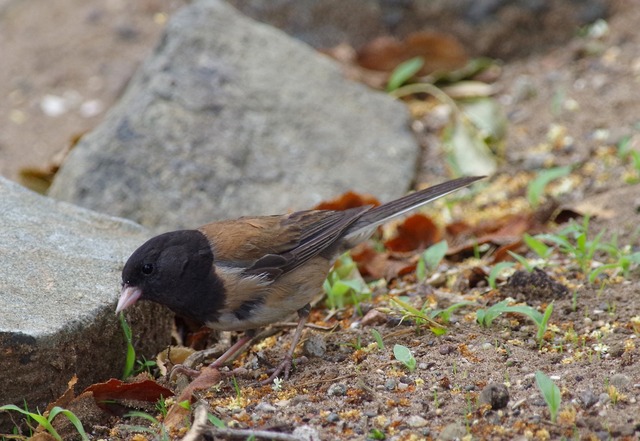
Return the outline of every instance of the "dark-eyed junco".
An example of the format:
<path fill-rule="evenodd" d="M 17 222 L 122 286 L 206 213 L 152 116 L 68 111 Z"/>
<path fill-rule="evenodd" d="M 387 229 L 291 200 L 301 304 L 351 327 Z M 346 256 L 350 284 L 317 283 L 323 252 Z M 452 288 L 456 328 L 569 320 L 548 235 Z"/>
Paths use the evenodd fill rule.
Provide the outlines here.
<path fill-rule="evenodd" d="M 480 177 L 465 177 L 440 184 L 373 208 L 369 206 L 353 208 L 342 211 L 319 210 L 299 211 L 291 214 L 242 218 L 211 223 L 192 230 L 173 231 L 152 238 L 135 251 L 126 263 L 122 275 L 122 292 L 116 308 L 117 313 L 141 300 L 149 300 L 165 305 L 179 315 L 200 322 L 213 329 L 229 331 L 244 330 L 246 334 L 211 366 L 218 367 L 241 349 L 257 329 L 284 319 L 294 312 L 298 312 L 300 319 L 289 351 L 268 382 L 284 371 L 284 377 L 288 377 L 293 354 L 309 312 L 309 303 L 320 291 L 334 259 L 347 250 L 370 237 L 378 226 L 395 217 L 477 181 Z"/>

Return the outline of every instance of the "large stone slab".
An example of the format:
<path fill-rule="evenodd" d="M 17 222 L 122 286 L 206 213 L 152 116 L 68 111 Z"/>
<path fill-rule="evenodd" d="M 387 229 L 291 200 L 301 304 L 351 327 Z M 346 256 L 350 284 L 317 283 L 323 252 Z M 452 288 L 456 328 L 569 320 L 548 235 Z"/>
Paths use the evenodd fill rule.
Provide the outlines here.
<path fill-rule="evenodd" d="M 78 376 L 78 388 L 113 377 L 120 377 L 124 366 L 126 348 L 122 330 L 114 312 L 121 282 L 120 275 L 124 261 L 135 248 L 149 236 L 149 232 L 132 222 L 99 214 L 36 194 L 0 177 L 0 299 L 0 404 L 14 403 L 22 407 L 24 399 L 30 408 L 44 410 L 47 403 L 61 394 L 74 374 Z M 170 342 L 170 316 L 166 309 L 153 305 L 142 306 L 129 315 L 139 353 L 151 356 Z M 7 416 L 2 414 L 1 427 Z"/>
<path fill-rule="evenodd" d="M 276 29 L 246 18 L 221 0 L 201 0 L 181 10 L 169 22 L 162 41 L 137 74 L 120 102 L 109 114 L 104 123 L 78 143 L 58 175 L 50 191 L 51 196 L 95 210 L 136 220 L 144 225 L 164 229 L 196 226 L 216 219 L 307 208 L 322 200 L 351 189 L 374 194 L 384 201 L 406 192 L 414 176 L 418 147 L 410 129 L 406 107 L 381 93 L 344 79 L 336 63 Z"/>

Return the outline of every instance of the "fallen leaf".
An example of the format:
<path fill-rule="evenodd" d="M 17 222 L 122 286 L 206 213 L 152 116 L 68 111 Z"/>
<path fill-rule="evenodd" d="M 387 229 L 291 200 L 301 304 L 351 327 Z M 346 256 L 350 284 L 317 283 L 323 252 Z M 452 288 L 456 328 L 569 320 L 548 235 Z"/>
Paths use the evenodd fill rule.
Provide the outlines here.
<path fill-rule="evenodd" d="M 176 402 L 169 410 L 165 419 L 165 426 L 170 430 L 184 426 L 185 422 L 191 410 L 180 404 L 186 401 L 191 403 L 194 391 L 207 389 L 215 385 L 220 381 L 221 375 L 217 368 L 206 366 L 200 371 L 200 375 L 187 386 L 176 400 Z"/>
<path fill-rule="evenodd" d="M 182 364 L 189 356 L 196 352 L 193 348 L 181 346 L 170 346 L 158 354 L 156 358 L 156 362 L 160 372 L 163 376 L 167 374 L 167 365 L 174 366 L 178 364 Z"/>
<path fill-rule="evenodd" d="M 146 380 L 128 383 L 117 379 L 112 379 L 106 382 L 94 384 L 85 389 L 83 393 L 88 392 L 92 393 L 98 405 L 109 401 L 118 400 L 133 400 L 140 401 L 155 402 L 162 397 L 166 398 L 175 395 L 172 391 L 160 385 L 156 382 L 152 380 Z"/>
<path fill-rule="evenodd" d="M 417 75 L 425 75 L 437 71 L 451 71 L 462 67 L 468 62 L 468 57 L 464 48 L 455 37 L 436 32 L 420 31 L 409 35 L 402 41 L 390 36 L 377 37 L 358 51 L 357 61 L 360 66 L 373 70 L 391 72 L 401 63 L 415 57 L 420 57 L 424 58 L 424 64 Z"/>
<path fill-rule="evenodd" d="M 405 252 L 423 249 L 441 240 L 441 234 L 438 228 L 430 218 L 421 214 L 415 214 L 406 218 L 404 222 L 397 227 L 397 234 L 394 238 L 387 240 L 384 244 L 388 250 Z"/>
<path fill-rule="evenodd" d="M 377 206 L 381 204 L 376 198 L 370 195 L 363 195 L 350 191 L 332 200 L 322 202 L 315 206 L 314 209 L 319 210 L 342 210 L 369 205 Z"/>

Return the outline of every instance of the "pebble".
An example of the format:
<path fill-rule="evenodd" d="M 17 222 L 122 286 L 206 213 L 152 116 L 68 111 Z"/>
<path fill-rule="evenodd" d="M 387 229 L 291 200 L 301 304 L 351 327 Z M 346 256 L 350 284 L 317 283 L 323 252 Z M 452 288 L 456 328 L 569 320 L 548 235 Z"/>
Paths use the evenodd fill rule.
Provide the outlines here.
<path fill-rule="evenodd" d="M 447 355 L 452 353 L 455 352 L 455 348 L 451 345 L 443 345 L 439 347 L 439 350 L 438 350 L 441 355 Z"/>
<path fill-rule="evenodd" d="M 316 441 L 322 438 L 320 436 L 316 429 L 307 425 L 299 426 L 294 429 L 292 435 L 298 438 L 302 441 Z"/>
<path fill-rule="evenodd" d="M 412 415 L 407 419 L 407 423 L 410 427 L 415 428 L 417 428 L 424 427 L 428 425 L 428 421 L 424 418 L 420 416 L 416 415 Z"/>
<path fill-rule="evenodd" d="M 628 388 L 627 387 L 631 384 L 631 378 L 628 376 L 624 374 L 617 373 L 610 377 L 609 384 L 615 387 L 619 390 L 623 390 Z"/>
<path fill-rule="evenodd" d="M 255 411 L 270 412 L 276 412 L 276 407 L 268 403 L 264 402 L 261 402 L 256 405 L 255 410 Z"/>
<path fill-rule="evenodd" d="M 498 383 L 491 383 L 484 387 L 480 394 L 479 399 L 481 403 L 486 403 L 491 405 L 492 409 L 496 410 L 501 409 L 506 407 L 509 401 L 509 392 L 507 388 L 504 384 Z"/>
<path fill-rule="evenodd" d="M 598 400 L 601 404 L 607 404 L 609 403 L 611 399 L 609 395 L 608 394 L 603 392 L 603 393 L 600 394 Z"/>
<path fill-rule="evenodd" d="M 326 418 L 328 422 L 330 422 L 334 423 L 339 421 L 340 419 L 339 415 L 333 412 L 332 412 Z"/>
<path fill-rule="evenodd" d="M 428 368 L 428 364 L 423 362 L 422 362 L 418 364 L 418 369 L 422 370 L 426 370 Z"/>
<path fill-rule="evenodd" d="M 328 388 L 327 393 L 328 395 L 333 396 L 344 396 L 346 393 L 347 389 L 346 385 L 345 385 L 341 383 L 334 383 Z"/>
<path fill-rule="evenodd" d="M 305 341 L 303 345 L 303 353 L 310 357 L 323 357 L 326 353 L 326 343 L 324 338 L 319 334 L 313 334 L 307 339 Z"/>
<path fill-rule="evenodd" d="M 397 384 L 396 380 L 394 379 L 388 379 L 385 383 L 384 387 L 388 390 L 394 390 Z"/>
<path fill-rule="evenodd" d="M 466 428 L 462 425 L 458 423 L 452 423 L 445 426 L 445 427 L 440 434 L 439 439 L 444 440 L 451 440 L 462 439 L 467 433 Z"/>
<path fill-rule="evenodd" d="M 587 390 L 581 392 L 578 397 L 581 404 L 584 409 L 587 409 L 591 407 L 597 403 L 598 399 L 598 398 L 591 389 L 587 389 Z"/>
<path fill-rule="evenodd" d="M 407 389 L 408 389 L 409 385 L 405 383 L 399 382 L 397 385 L 398 390 L 403 391 Z"/>

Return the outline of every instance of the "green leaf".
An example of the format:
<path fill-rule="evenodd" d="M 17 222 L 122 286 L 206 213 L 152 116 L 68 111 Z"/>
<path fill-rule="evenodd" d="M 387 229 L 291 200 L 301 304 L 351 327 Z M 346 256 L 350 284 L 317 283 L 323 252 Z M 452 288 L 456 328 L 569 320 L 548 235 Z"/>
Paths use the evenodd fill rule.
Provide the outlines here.
<path fill-rule="evenodd" d="M 535 237 L 534 237 L 526 233 L 523 236 L 523 240 L 528 247 L 536 254 L 541 258 L 544 259 L 548 258 L 552 251 L 552 249 L 543 242 Z"/>
<path fill-rule="evenodd" d="M 533 271 L 534 267 L 525 257 L 517 254 L 511 251 L 507 250 L 507 253 L 516 260 L 524 267 L 526 271 L 530 273 Z"/>
<path fill-rule="evenodd" d="M 561 401 L 561 395 L 559 387 L 546 375 L 542 372 L 538 370 L 535 374 L 536 382 L 549 409 L 551 416 L 551 421 L 555 424 Z"/>
<path fill-rule="evenodd" d="M 424 65 L 424 59 L 421 57 L 415 57 L 400 64 L 394 69 L 390 76 L 387 86 L 387 91 L 392 91 L 397 89 L 417 74 Z"/>
<path fill-rule="evenodd" d="M 455 167 L 464 175 L 492 175 L 497 169 L 497 162 L 493 154 L 477 128 L 465 117 L 461 115 L 455 118 L 453 125 L 450 129 L 446 131 L 443 140 L 443 145 Z"/>
<path fill-rule="evenodd" d="M 532 207 L 537 208 L 544 190 L 549 183 L 557 179 L 568 175 L 571 171 L 571 166 L 564 166 L 541 171 L 537 175 L 529 185 L 527 191 L 527 198 Z"/>
<path fill-rule="evenodd" d="M 444 240 L 431 246 L 425 250 L 422 256 L 424 260 L 425 264 L 428 269 L 432 271 L 436 269 L 442 260 L 445 256 L 448 250 L 448 243 Z"/>
<path fill-rule="evenodd" d="M 53 427 L 48 419 L 38 413 L 34 413 L 11 404 L 0 407 L 0 411 L 10 411 L 8 410 L 16 411 L 31 418 L 35 421 L 40 425 L 44 427 L 56 440 L 61 441 L 63 440 Z"/>
<path fill-rule="evenodd" d="M 50 412 L 48 418 L 49 421 L 53 421 L 56 415 L 60 413 L 66 417 L 74 426 L 80 435 L 83 441 L 90 440 L 84 429 L 82 424 L 77 416 L 72 412 L 66 409 L 64 409 L 56 405 Z"/>
<path fill-rule="evenodd" d="M 412 373 L 415 369 L 417 363 L 411 352 L 407 347 L 402 345 L 396 344 L 393 349 L 395 360 L 402 362 Z"/>
<path fill-rule="evenodd" d="M 223 420 L 222 420 L 216 416 L 210 413 L 207 413 L 207 417 L 209 422 L 215 427 L 220 428 L 226 428 L 226 425 Z"/>
<path fill-rule="evenodd" d="M 507 120 L 501 106 L 494 99 L 487 97 L 483 97 L 470 100 L 466 100 L 460 103 L 460 108 L 474 125 L 479 129 L 480 135 L 483 139 L 496 141 L 502 139 L 506 135 Z"/>
<path fill-rule="evenodd" d="M 516 264 L 513 262 L 498 262 L 492 269 L 487 279 L 490 287 L 493 289 L 496 289 L 496 279 L 505 269 L 513 267 Z"/>
<path fill-rule="evenodd" d="M 122 329 L 125 337 L 127 348 L 125 363 L 125 366 L 123 372 L 123 380 L 131 376 L 134 370 L 136 354 L 135 349 L 132 343 L 132 332 L 130 327 L 126 321 L 123 312 L 120 312 L 119 317 Z"/>

